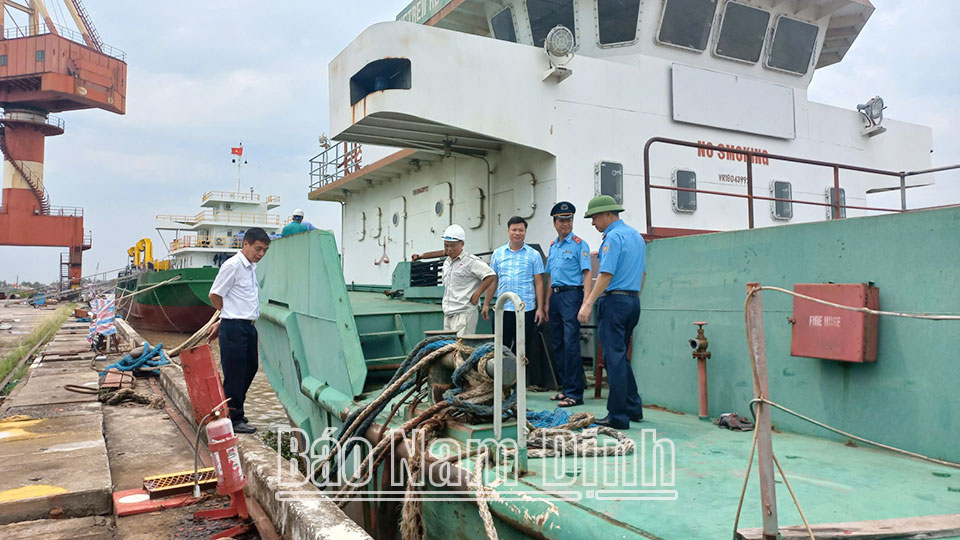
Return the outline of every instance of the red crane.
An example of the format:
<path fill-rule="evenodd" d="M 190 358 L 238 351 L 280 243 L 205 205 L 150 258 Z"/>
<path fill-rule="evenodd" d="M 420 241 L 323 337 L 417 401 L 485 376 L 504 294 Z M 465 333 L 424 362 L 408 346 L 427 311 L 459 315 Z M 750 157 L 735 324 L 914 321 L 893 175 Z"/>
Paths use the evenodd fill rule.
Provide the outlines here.
<path fill-rule="evenodd" d="M 82 207 L 52 207 L 45 185 L 43 171 L 45 137 L 64 134 L 64 122 L 50 113 L 93 108 L 124 114 L 127 66 L 122 52 L 103 44 L 80 0 L 62 0 L 79 32 L 54 24 L 43 0 L 0 0 L 0 107 L 4 108 L 0 121 L 0 149 L 4 158 L 2 200 L 0 207 L 0 245 L 67 247 L 69 251 L 61 260 L 61 279 L 74 288 L 79 287 L 82 273 L 82 252 L 91 247 L 89 235 L 84 235 Z M 26 17 L 26 24 L 5 27 L 5 16 L 12 16 L 12 10 Z"/>

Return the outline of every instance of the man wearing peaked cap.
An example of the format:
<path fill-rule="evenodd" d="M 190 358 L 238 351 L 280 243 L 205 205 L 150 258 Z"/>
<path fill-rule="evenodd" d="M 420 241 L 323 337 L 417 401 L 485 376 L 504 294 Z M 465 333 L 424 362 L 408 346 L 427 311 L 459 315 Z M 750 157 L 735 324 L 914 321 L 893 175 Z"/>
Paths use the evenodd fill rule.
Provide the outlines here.
<path fill-rule="evenodd" d="M 444 291 L 442 302 L 442 309 L 444 313 L 444 330 L 456 330 L 458 336 L 475 333 L 479 315 L 478 306 L 480 295 L 493 283 L 495 272 L 477 256 L 469 253 L 464 249 L 465 231 L 459 224 L 452 224 L 443 231 L 444 252 L 447 256 L 443 263 L 442 276 Z"/>
<path fill-rule="evenodd" d="M 550 244 L 547 266 L 546 308 L 552 332 L 554 356 L 562 391 L 551 398 L 561 407 L 569 407 L 583 404 L 584 379 L 580 346 L 580 323 L 577 317 L 585 296 L 589 296 L 592 282 L 589 244 L 572 233 L 575 206 L 565 200 L 554 205 L 551 214 L 558 236 Z"/>
<path fill-rule="evenodd" d="M 608 416 L 596 422 L 601 425 L 618 429 L 628 429 L 631 421 L 641 421 L 643 417 L 641 400 L 633 371 L 627 357 L 628 345 L 640 316 L 640 296 L 645 276 L 645 243 L 639 232 L 619 219 L 619 214 L 625 209 L 610 195 L 602 195 L 590 200 L 585 217 L 591 219 L 595 228 L 604 235 L 598 255 L 599 271 L 596 283 L 580 310 L 578 317 L 581 322 L 587 322 L 591 316 L 593 305 L 597 305 L 598 333 L 609 381 Z"/>

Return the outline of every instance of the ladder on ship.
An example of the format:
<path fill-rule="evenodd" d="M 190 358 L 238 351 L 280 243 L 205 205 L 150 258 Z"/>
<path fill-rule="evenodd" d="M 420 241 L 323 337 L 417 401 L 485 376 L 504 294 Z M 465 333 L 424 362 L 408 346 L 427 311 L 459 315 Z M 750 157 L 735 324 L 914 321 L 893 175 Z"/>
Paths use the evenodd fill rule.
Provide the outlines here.
<path fill-rule="evenodd" d="M 412 347 L 401 315 L 396 314 L 355 315 L 355 320 L 365 361 L 368 371 L 368 378 L 379 378 L 393 374 L 403 361 Z"/>

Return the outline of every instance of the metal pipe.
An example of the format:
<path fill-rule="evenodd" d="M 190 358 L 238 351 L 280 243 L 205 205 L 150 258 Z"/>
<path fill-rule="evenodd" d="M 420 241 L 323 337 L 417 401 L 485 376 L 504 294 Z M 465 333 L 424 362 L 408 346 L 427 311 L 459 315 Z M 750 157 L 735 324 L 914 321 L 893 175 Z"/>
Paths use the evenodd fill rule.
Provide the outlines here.
<path fill-rule="evenodd" d="M 833 214 L 832 218 L 836 220 L 841 218 L 840 211 L 840 200 L 839 171 L 839 167 L 835 165 L 833 168 L 834 174 L 834 186 L 833 199 L 834 207 Z"/>
<path fill-rule="evenodd" d="M 525 366 L 526 362 L 525 345 L 525 304 L 518 295 L 512 292 L 505 292 L 498 297 L 495 307 L 495 318 L 494 359 L 495 368 L 494 379 L 494 395 L 493 412 L 494 436 L 498 441 L 502 439 L 503 393 L 503 320 L 504 305 L 508 301 L 512 301 L 515 307 L 516 331 L 516 381 L 517 403 L 517 464 L 519 472 L 525 472 L 527 468 L 527 452 L 525 426 L 526 406 Z"/>
<path fill-rule="evenodd" d="M 753 186 L 753 170 L 752 166 L 753 156 L 746 156 L 747 184 L 748 214 L 748 229 L 754 229 L 754 209 Z"/>
<path fill-rule="evenodd" d="M 899 178 L 900 182 L 900 192 L 901 208 L 902 212 L 907 210 L 906 201 L 906 183 L 905 185 L 906 173 L 901 171 Z"/>

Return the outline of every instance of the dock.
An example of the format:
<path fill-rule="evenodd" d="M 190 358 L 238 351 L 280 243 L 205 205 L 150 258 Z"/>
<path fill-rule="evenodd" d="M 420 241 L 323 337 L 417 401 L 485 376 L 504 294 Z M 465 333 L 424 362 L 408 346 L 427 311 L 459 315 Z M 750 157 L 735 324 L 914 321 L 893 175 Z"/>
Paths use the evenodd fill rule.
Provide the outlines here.
<path fill-rule="evenodd" d="M 181 369 L 174 364 L 149 377 L 137 376 L 134 391 L 150 397 L 155 406 L 130 403 L 107 405 L 97 399 L 102 379 L 100 371 L 123 354 L 95 355 L 86 339 L 89 325 L 70 316 L 30 362 L 25 376 L 0 405 L 0 537 L 7 539 L 93 539 L 204 538 L 240 523 L 236 520 L 193 521 L 194 511 L 226 507 L 230 500 L 209 490 L 200 502 L 186 506 L 120 517 L 114 503 L 114 493 L 142 487 L 144 477 L 194 469 L 193 437 L 195 429 Z M 332 503 L 309 502 L 309 509 L 274 501 L 271 480 L 277 461 L 276 453 L 254 436 L 243 435 L 240 448 L 249 481 L 247 492 L 254 532 L 237 538 L 288 538 L 292 532 L 311 538 L 369 538 Z M 56 312 L 52 309 L 36 310 L 28 306 L 10 306 L 1 310 L 4 318 L 18 319 L 25 336 Z M 200 467 L 213 464 L 205 444 L 200 442 Z"/>

